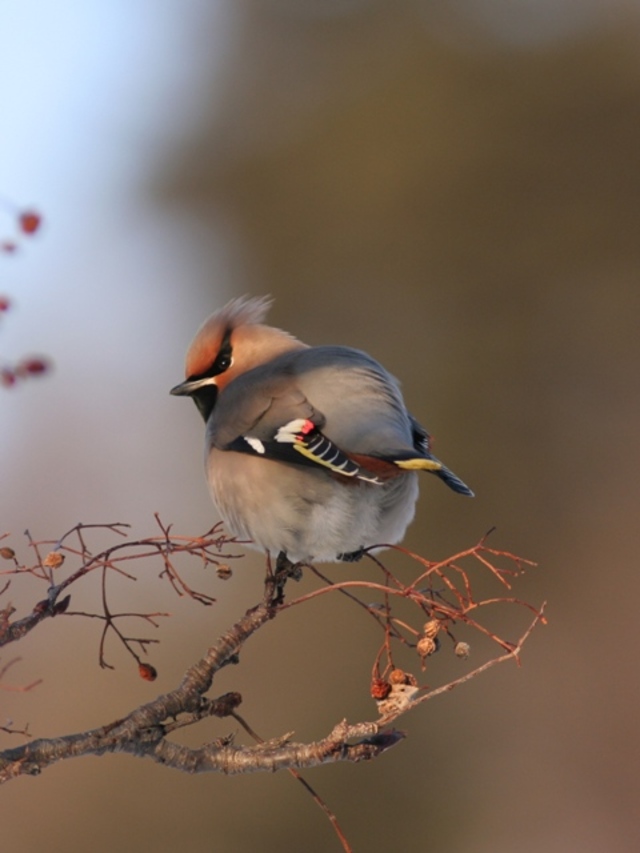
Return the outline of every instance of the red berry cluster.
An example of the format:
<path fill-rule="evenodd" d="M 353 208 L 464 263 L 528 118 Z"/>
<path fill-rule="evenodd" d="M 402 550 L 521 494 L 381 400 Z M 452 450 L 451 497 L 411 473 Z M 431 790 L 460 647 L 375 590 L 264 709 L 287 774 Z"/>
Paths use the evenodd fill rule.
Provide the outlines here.
<path fill-rule="evenodd" d="M 12 211 L 18 234 L 12 238 L 5 238 L 0 241 L 0 251 L 9 254 L 18 250 L 20 238 L 33 236 L 40 228 L 42 224 L 42 218 L 40 214 L 34 210 L 27 209 L 25 210 Z"/>
<path fill-rule="evenodd" d="M 18 381 L 26 378 L 44 374 L 51 369 L 51 364 L 46 358 L 38 356 L 25 358 L 20 361 L 16 364 L 10 367 L 5 365 L 0 368 L 0 386 L 7 387 L 11 387 Z"/>
<path fill-rule="evenodd" d="M 42 218 L 39 213 L 31 209 L 16 210 L 10 203 L 2 202 L 3 206 L 10 208 L 15 224 L 17 232 L 17 237 L 0 239 L 0 252 L 8 254 L 18 250 L 20 238 L 30 237 L 37 233 L 42 223 Z M 41 375 L 49 371 L 51 367 L 49 360 L 40 356 L 30 356 L 22 359 L 14 365 L 0 365 L 0 387 L 13 387 L 20 379 Z M 11 301 L 4 295 L 0 294 L 0 316 L 9 311 L 11 307 Z"/>

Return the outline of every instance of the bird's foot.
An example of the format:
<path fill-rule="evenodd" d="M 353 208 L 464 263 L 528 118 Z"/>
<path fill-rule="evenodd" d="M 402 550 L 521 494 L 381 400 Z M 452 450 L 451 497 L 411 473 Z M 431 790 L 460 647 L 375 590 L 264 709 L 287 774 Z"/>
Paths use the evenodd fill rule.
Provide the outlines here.
<path fill-rule="evenodd" d="M 276 560 L 275 569 L 273 576 L 274 587 L 271 602 L 272 606 L 280 606 L 284 601 L 284 592 L 286 583 L 290 578 L 298 582 L 302 577 L 302 563 L 293 563 L 287 556 L 285 552 L 280 552 Z"/>
<path fill-rule="evenodd" d="M 356 562 L 360 560 L 364 556 L 366 548 L 362 547 L 356 551 L 350 552 L 341 553 L 337 555 L 337 560 L 347 562 Z"/>

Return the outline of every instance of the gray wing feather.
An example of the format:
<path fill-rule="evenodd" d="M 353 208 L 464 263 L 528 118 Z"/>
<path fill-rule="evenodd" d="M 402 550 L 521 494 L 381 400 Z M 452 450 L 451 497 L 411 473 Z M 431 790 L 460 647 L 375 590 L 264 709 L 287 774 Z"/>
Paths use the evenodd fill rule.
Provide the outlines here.
<path fill-rule="evenodd" d="M 413 449 L 411 422 L 404 406 L 396 380 L 374 360 L 360 351 L 344 347 L 315 347 L 287 353 L 238 377 L 222 393 L 209 422 L 210 436 L 215 446 L 223 448 L 240 436 L 250 436 L 264 441 L 270 439 L 281 426 L 299 418 L 309 419 L 332 441 L 345 452 L 382 455 L 398 451 Z"/>

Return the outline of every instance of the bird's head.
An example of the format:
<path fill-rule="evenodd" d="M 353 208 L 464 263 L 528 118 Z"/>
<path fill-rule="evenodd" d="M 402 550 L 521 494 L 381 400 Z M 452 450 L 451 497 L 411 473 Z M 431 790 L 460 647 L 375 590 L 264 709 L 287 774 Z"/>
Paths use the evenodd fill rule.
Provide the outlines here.
<path fill-rule="evenodd" d="M 242 297 L 232 300 L 208 318 L 197 332 L 187 352 L 185 368 L 186 380 L 170 390 L 171 395 L 191 396 L 206 422 L 214 407 L 218 394 L 236 377 L 255 367 L 266 363 L 286 351 L 304 347 L 302 343 L 288 333 L 261 323 L 273 302 L 269 297 L 249 298 Z"/>

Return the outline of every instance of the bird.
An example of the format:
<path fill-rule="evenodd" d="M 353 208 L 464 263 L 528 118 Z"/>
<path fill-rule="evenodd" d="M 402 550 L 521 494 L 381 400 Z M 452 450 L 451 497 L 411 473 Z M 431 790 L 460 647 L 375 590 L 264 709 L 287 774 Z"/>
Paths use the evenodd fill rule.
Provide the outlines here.
<path fill-rule="evenodd" d="M 171 395 L 192 397 L 206 425 L 205 465 L 210 494 L 222 519 L 235 536 L 252 541 L 251 546 L 292 564 L 358 560 L 366 551 L 400 543 L 414 516 L 420 471 L 432 473 L 460 495 L 473 496 L 471 489 L 431 453 L 430 435 L 407 410 L 398 381 L 379 363 L 364 351 L 341 345 L 309 346 L 287 332 L 263 323 L 273 300 L 268 297 L 238 297 L 208 317 L 197 332 L 186 354 L 185 380 L 171 389 Z"/>

